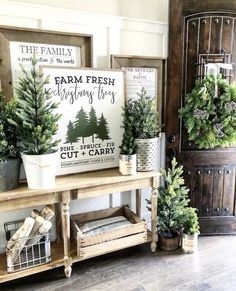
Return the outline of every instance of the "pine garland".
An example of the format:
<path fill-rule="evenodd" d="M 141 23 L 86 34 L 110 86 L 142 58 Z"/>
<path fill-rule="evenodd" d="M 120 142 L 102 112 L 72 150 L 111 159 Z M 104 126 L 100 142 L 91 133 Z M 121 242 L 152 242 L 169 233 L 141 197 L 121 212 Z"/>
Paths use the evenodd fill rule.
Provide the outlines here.
<path fill-rule="evenodd" d="M 236 145 L 236 85 L 229 85 L 225 79 L 223 79 L 221 75 L 216 76 L 209 75 L 203 80 L 196 82 L 196 85 L 192 92 L 186 96 L 185 102 L 185 106 L 179 110 L 180 115 L 183 119 L 185 127 L 187 128 L 189 140 L 194 141 L 199 148 L 203 148 L 205 149 L 219 147 L 226 147 Z"/>

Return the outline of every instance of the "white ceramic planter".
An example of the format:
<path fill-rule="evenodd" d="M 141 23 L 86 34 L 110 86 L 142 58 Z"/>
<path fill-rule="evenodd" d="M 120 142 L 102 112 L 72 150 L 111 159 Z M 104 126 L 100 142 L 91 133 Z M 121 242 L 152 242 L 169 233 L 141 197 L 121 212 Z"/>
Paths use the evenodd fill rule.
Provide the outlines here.
<path fill-rule="evenodd" d="M 55 183 L 56 169 L 57 155 L 56 151 L 55 153 L 46 154 L 42 155 L 30 155 L 22 154 L 22 158 L 25 171 L 27 180 L 28 186 L 31 189 L 45 189 L 54 187 Z"/>
<path fill-rule="evenodd" d="M 120 154 L 119 159 L 119 171 L 121 175 L 135 175 L 137 171 L 137 159 L 136 154 L 130 155 L 126 155 Z"/>

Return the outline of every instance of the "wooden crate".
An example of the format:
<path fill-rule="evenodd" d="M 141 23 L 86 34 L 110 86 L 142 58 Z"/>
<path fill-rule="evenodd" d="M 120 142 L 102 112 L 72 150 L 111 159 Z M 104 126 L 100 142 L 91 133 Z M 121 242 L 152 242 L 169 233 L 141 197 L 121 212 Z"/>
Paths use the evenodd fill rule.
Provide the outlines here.
<path fill-rule="evenodd" d="M 74 234 L 75 238 L 77 242 L 77 256 L 82 259 L 88 258 L 107 253 L 132 246 L 144 243 L 148 241 L 147 230 L 147 226 L 145 221 L 140 218 L 127 207 L 123 207 L 111 208 L 108 209 L 80 214 L 71 216 L 72 224 L 72 230 Z M 81 224 L 94 221 L 97 225 L 101 219 L 112 218 L 120 217 L 121 216 L 127 219 L 129 224 L 125 225 L 115 226 L 108 230 L 104 230 L 98 233 L 92 234 L 84 234 L 81 230 Z"/>

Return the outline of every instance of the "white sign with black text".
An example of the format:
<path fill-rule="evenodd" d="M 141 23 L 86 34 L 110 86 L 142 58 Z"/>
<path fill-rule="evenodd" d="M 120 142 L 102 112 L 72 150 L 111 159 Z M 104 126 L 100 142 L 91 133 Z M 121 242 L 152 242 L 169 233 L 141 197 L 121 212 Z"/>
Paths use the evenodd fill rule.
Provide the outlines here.
<path fill-rule="evenodd" d="M 140 93 L 142 88 L 144 87 L 150 97 L 151 96 L 152 98 L 156 98 L 157 92 L 157 69 L 153 68 L 139 67 L 124 67 L 125 71 L 126 89 L 126 93 L 127 99 L 137 99 L 138 97 L 137 93 Z"/>
<path fill-rule="evenodd" d="M 118 167 L 119 155 L 119 146 L 121 142 L 123 132 L 121 128 L 122 118 L 121 114 L 124 103 L 124 71 L 120 70 L 105 70 L 91 69 L 46 67 L 42 66 L 42 69 L 45 75 L 50 75 L 50 83 L 47 87 L 51 92 L 53 97 L 53 101 L 60 103 L 57 111 L 62 114 L 59 124 L 59 130 L 56 139 L 61 139 L 59 147 L 58 156 L 57 175 L 94 170 L 114 167 Z"/>
<path fill-rule="evenodd" d="M 36 56 L 39 65 L 65 66 L 77 67 L 81 66 L 80 48 L 73 46 L 56 45 L 46 44 L 32 43 L 18 42 L 10 42 L 11 69 L 12 71 L 13 85 L 17 81 L 20 68 L 19 64 L 22 64 L 26 70 L 30 70 L 32 57 L 34 55 Z"/>

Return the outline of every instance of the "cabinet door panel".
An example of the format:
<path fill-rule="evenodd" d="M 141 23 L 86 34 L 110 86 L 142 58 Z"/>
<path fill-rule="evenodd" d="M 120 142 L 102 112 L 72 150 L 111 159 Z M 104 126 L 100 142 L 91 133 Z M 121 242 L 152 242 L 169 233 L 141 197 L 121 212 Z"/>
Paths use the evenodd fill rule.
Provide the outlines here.
<path fill-rule="evenodd" d="M 221 42 L 221 38 L 219 37 L 222 33 L 222 29 L 221 31 L 222 25 L 222 17 L 218 16 L 214 17 L 212 17 L 211 26 L 210 44 L 210 52 L 213 54 L 219 54 L 220 52 Z"/>
<path fill-rule="evenodd" d="M 214 170 L 213 187 L 213 197 L 212 202 L 213 212 L 213 216 L 220 216 L 222 213 L 222 206 L 223 188 L 223 180 L 224 174 L 223 176 L 224 170 L 225 169 L 219 168 Z"/>
<path fill-rule="evenodd" d="M 202 189 L 203 180 L 203 176 L 202 171 L 198 170 L 193 170 L 192 182 L 193 192 L 193 197 L 194 195 L 193 202 L 194 200 L 193 206 L 197 208 L 199 212 L 199 216 L 203 216 L 205 212 L 203 206 L 202 193 L 203 187 Z"/>
<path fill-rule="evenodd" d="M 203 168 L 199 167 L 195 168 L 186 167 L 184 173 L 185 182 L 186 186 L 190 189 L 188 196 L 190 200 L 190 205 L 197 208 L 199 216 L 203 217 L 216 216 L 230 216 L 234 215 L 234 198 L 235 184 L 234 180 L 235 174 L 235 167 L 231 166 L 232 167 L 219 167 Z"/>
<path fill-rule="evenodd" d="M 205 54 L 208 50 L 209 52 L 209 46 L 210 44 L 209 39 L 210 35 L 211 19 L 210 17 L 204 17 L 199 20 L 200 22 L 200 27 L 199 44 L 199 54 Z"/>
<path fill-rule="evenodd" d="M 233 41 L 232 37 L 233 39 L 233 22 L 234 22 L 232 18 L 230 17 L 225 17 L 223 18 L 222 33 L 222 42 L 221 46 L 222 52 L 227 52 L 225 53 L 231 52 L 232 48 Z"/>
<path fill-rule="evenodd" d="M 235 184 L 234 180 L 235 174 L 235 168 L 233 167 L 226 167 L 224 171 L 224 183 L 223 200 L 222 211 L 222 215 L 226 216 L 230 216 L 234 215 L 235 212 L 234 207 L 234 200 Z"/>
<path fill-rule="evenodd" d="M 212 175 L 213 177 L 211 169 L 205 169 L 207 170 L 202 170 L 203 174 L 203 182 L 202 187 L 203 189 L 202 194 L 202 203 L 203 215 L 206 216 L 211 216 L 212 214 Z"/>

